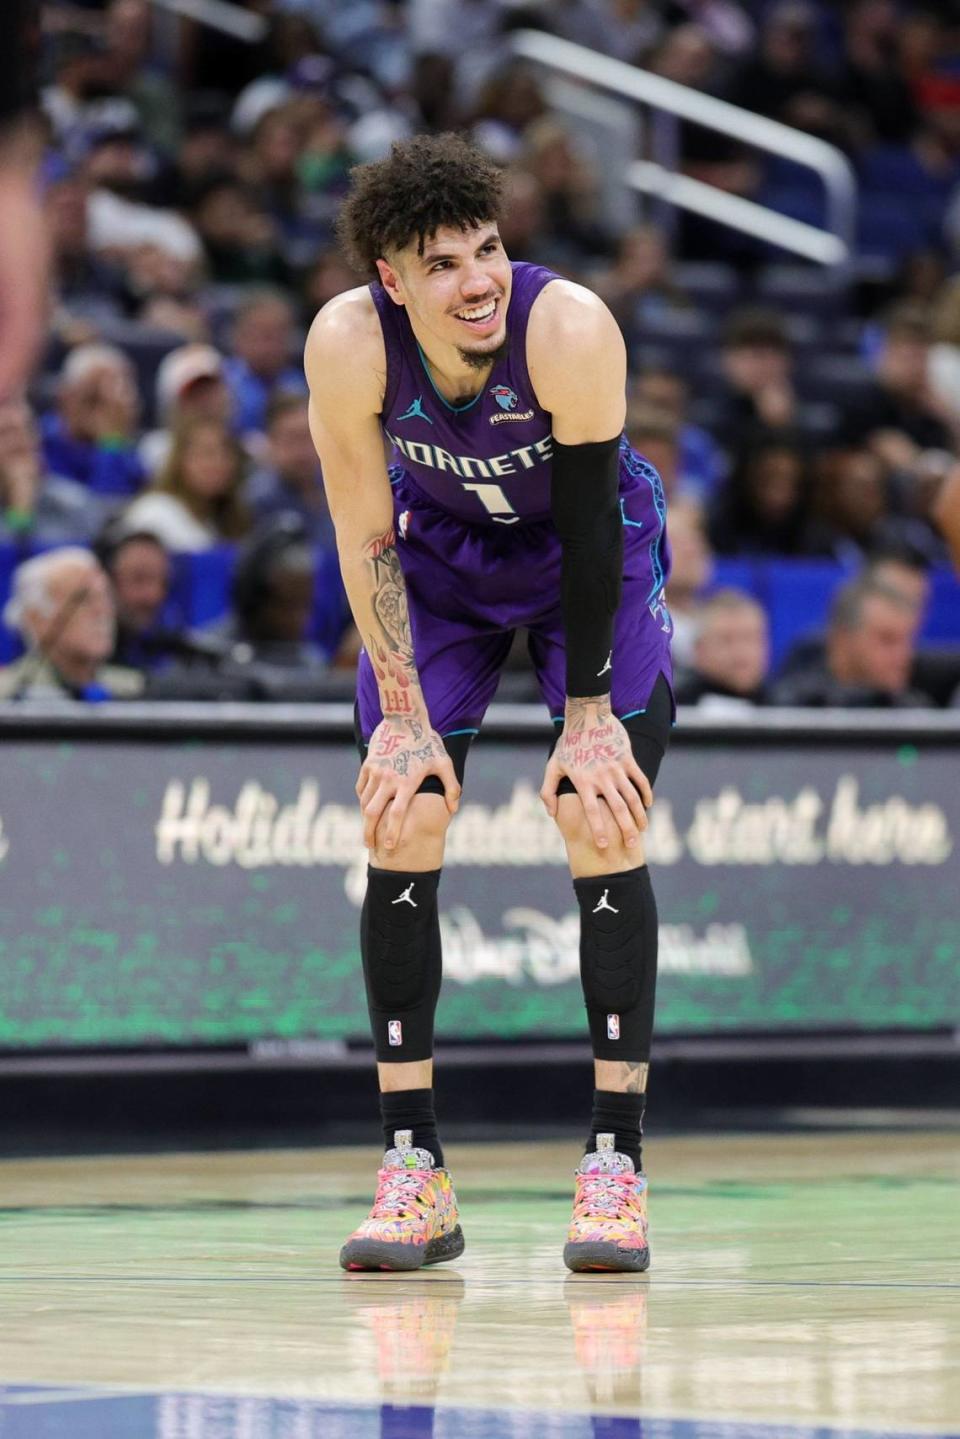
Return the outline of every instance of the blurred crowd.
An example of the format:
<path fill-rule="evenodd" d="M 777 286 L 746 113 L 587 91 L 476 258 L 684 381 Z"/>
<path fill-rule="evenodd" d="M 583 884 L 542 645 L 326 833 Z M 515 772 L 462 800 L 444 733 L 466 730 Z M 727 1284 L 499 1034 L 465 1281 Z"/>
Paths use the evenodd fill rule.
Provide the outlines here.
<path fill-rule="evenodd" d="M 502 232 L 509 256 L 544 263 L 600 292 L 620 321 L 631 358 L 627 434 L 665 479 L 674 570 L 667 597 L 675 625 L 679 699 L 711 705 L 950 705 L 960 684 L 960 593 L 951 587 L 938 511 L 960 455 L 960 7 L 903 0 L 549 0 L 247 0 L 260 38 L 243 42 L 140 0 L 45 0 L 38 8 L 40 190 L 53 261 L 47 345 L 27 391 L 0 404 L 0 583 L 7 594 L 0 696 L 312 698 L 348 692 L 357 651 L 310 431 L 300 354 L 311 317 L 330 297 L 360 282 L 337 252 L 333 226 L 350 167 L 416 131 L 466 130 L 504 166 L 507 200 Z M 861 185 L 860 258 L 842 278 L 711 222 L 615 203 L 598 140 L 551 104 L 542 73 L 511 55 L 511 33 L 541 28 L 831 141 L 849 156 Z M 817 224 L 819 199 L 796 169 L 685 121 L 669 137 L 687 173 Z M 790 573 L 822 573 L 833 597 L 772 662 L 770 566 L 785 596 Z M 535 696 L 521 658 L 505 682 L 511 697 Z M 936 646 L 922 642 L 937 604 Z"/>

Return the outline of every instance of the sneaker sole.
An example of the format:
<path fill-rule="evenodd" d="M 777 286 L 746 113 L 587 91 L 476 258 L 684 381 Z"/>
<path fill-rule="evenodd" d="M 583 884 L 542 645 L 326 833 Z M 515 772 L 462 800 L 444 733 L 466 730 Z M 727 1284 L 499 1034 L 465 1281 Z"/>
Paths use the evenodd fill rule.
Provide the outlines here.
<path fill-rule="evenodd" d="M 455 1259 L 464 1252 L 465 1242 L 459 1223 L 452 1231 L 429 1242 L 426 1246 L 361 1239 L 348 1241 L 342 1248 L 339 1258 L 340 1267 L 347 1270 L 415 1271 L 422 1267 Z"/>
<path fill-rule="evenodd" d="M 606 1272 L 643 1272 L 650 1266 L 650 1247 L 639 1249 L 624 1249 L 613 1243 L 596 1241 L 592 1242 L 568 1242 L 564 1248 L 563 1257 L 566 1267 L 573 1272 L 595 1271 Z"/>

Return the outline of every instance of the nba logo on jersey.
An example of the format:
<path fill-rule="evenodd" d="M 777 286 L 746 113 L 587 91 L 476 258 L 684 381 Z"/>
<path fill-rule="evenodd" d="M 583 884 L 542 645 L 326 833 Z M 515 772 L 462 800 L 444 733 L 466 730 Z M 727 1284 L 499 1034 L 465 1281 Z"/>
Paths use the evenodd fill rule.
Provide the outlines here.
<path fill-rule="evenodd" d="M 607 1038 L 610 1040 L 619 1040 L 620 1036 L 620 1018 L 618 1014 L 608 1014 L 607 1019 Z"/>
<path fill-rule="evenodd" d="M 390 1020 L 388 1023 L 388 1045 L 396 1047 L 402 1045 L 402 1023 L 398 1020 Z"/>

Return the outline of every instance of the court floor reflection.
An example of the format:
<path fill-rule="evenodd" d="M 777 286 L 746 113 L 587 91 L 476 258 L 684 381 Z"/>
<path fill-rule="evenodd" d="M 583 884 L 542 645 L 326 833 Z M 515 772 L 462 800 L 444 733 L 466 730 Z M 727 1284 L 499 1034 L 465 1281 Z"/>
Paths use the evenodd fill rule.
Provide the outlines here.
<path fill-rule="evenodd" d="M 468 1248 L 461 1261 L 414 1275 L 343 1274 L 337 1248 L 369 1203 L 370 1153 L 354 1150 L 0 1162 L 0 1383 L 0 1439 L 348 1439 L 718 1439 L 827 1439 L 831 1435 L 948 1434 L 960 1429 L 960 1285 L 955 1238 L 960 1151 L 955 1133 L 874 1134 L 669 1140 L 656 1145 L 652 1270 L 644 1276 L 567 1276 L 559 1256 L 570 1208 L 572 1145 L 462 1147 L 454 1158 Z"/>

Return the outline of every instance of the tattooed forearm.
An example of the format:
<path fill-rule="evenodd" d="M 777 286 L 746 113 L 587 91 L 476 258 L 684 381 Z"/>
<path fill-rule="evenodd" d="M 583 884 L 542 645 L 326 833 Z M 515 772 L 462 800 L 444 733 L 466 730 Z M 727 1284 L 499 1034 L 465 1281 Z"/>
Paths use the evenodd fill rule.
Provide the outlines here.
<path fill-rule="evenodd" d="M 361 626 L 368 653 L 376 675 L 384 715 L 411 717 L 419 728 L 410 737 L 415 740 L 421 738 L 424 729 L 415 718 L 424 708 L 415 662 L 405 582 L 397 553 L 393 527 L 372 539 L 363 547 L 371 584 L 370 603 L 375 630 Z"/>
<path fill-rule="evenodd" d="M 366 554 L 372 565 L 374 581 L 372 600 L 373 610 L 388 644 L 397 656 L 412 665 L 413 657 L 412 639 L 405 585 L 396 547 L 395 533 L 392 527 L 386 533 L 373 539 L 366 547 Z"/>

